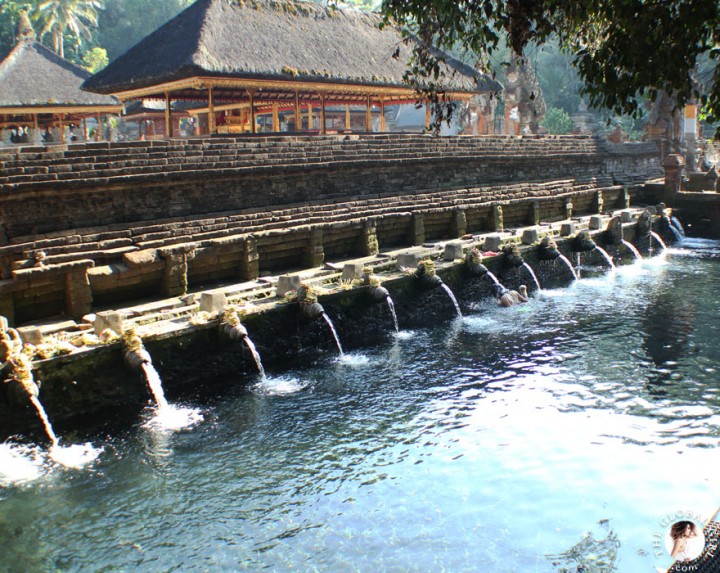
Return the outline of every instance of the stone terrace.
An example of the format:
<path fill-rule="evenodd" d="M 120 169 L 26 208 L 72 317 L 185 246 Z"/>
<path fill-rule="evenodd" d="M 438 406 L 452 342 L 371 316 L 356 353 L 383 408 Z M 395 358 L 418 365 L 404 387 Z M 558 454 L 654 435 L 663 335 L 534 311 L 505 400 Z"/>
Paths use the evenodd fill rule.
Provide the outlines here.
<path fill-rule="evenodd" d="M 379 136 L 206 138 L 181 141 L 89 144 L 59 148 L 29 148 L 0 152 L 0 204 L 5 245 L 0 248 L 0 313 L 20 322 L 58 315 L 81 316 L 97 305 L 150 296 L 175 296 L 190 287 L 222 281 L 249 280 L 266 273 L 321 265 L 327 259 L 375 254 L 381 249 L 552 220 L 627 205 L 632 191 L 626 186 L 660 176 L 658 149 L 650 144 L 613 146 L 587 137 L 509 138 L 437 138 L 414 135 L 383 135 Z"/>

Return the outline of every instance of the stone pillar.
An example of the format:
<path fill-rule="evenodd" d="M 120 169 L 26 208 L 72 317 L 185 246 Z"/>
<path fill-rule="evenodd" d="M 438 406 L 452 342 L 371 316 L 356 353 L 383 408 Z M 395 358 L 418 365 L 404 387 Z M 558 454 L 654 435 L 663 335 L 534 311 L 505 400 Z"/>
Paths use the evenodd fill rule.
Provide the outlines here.
<path fill-rule="evenodd" d="M 257 241 L 255 237 L 249 236 L 245 242 L 245 247 L 243 251 L 241 263 L 241 275 L 244 280 L 253 280 L 259 277 L 259 255 L 257 247 Z"/>
<path fill-rule="evenodd" d="M 379 242 L 377 236 L 377 222 L 373 219 L 369 219 L 364 222 L 361 232 L 358 248 L 358 253 L 362 256 L 367 256 L 376 255 L 379 251 Z"/>
<path fill-rule="evenodd" d="M 323 238 L 324 234 L 322 229 L 311 229 L 308 245 L 303 250 L 303 263 L 305 267 L 313 268 L 321 266 L 324 262 L 324 257 Z"/>
<path fill-rule="evenodd" d="M 35 127 L 29 130 L 29 135 L 30 141 L 32 145 L 43 145 L 42 133 L 42 129 Z"/>
<path fill-rule="evenodd" d="M 528 225 L 539 225 L 541 217 L 540 214 L 540 202 L 536 201 L 531 203 L 529 215 L 528 219 Z"/>
<path fill-rule="evenodd" d="M 491 231 L 504 231 L 504 222 L 503 209 L 501 205 L 495 205 L 492 207 L 491 218 Z"/>
<path fill-rule="evenodd" d="M 678 154 L 669 154 L 663 161 L 663 166 L 665 174 L 665 181 L 663 197 L 663 201 L 671 205 L 673 204 L 677 194 L 681 190 L 682 173 L 685 163 L 683 156 Z"/>
<path fill-rule="evenodd" d="M 87 267 L 78 269 L 67 273 L 65 279 L 65 309 L 68 316 L 75 318 L 79 318 L 91 312 L 93 299 L 87 272 L 87 268 L 92 267 L 93 263 Z"/>
<path fill-rule="evenodd" d="M 450 231 L 450 237 L 461 237 L 467 233 L 467 220 L 466 213 L 465 209 L 455 209 L 453 212 Z"/>
<path fill-rule="evenodd" d="M 622 209 L 626 209 L 630 208 L 631 202 L 631 194 L 629 186 L 624 186 L 620 196 L 620 206 Z"/>
<path fill-rule="evenodd" d="M 13 144 L 12 139 L 12 130 L 9 128 L 6 128 L 2 129 L 2 140 L 3 144 L 8 145 L 8 146 Z"/>
<path fill-rule="evenodd" d="M 594 206 L 595 213 L 602 214 L 604 210 L 604 201 L 602 191 L 598 190 L 595 195 Z"/>
<path fill-rule="evenodd" d="M 573 205 L 570 197 L 566 197 L 568 198 L 565 198 L 564 207 L 564 218 L 567 219 L 571 219 L 573 215 Z"/>
<path fill-rule="evenodd" d="M 412 245 L 422 245 L 425 241 L 424 216 L 422 213 L 414 213 L 411 218 L 409 232 L 409 243 Z"/>
<path fill-rule="evenodd" d="M 195 250 L 197 246 L 194 242 L 158 249 L 159 254 L 165 259 L 166 265 L 162 285 L 162 291 L 165 296 L 181 296 L 187 293 L 188 281 L 187 273 L 188 271 L 188 261 L 194 258 Z"/>

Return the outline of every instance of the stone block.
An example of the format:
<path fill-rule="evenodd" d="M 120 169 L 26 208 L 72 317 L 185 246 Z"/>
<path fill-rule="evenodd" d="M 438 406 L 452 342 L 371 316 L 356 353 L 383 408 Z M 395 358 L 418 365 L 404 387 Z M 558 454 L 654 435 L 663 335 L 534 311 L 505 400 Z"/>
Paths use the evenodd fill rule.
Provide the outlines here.
<path fill-rule="evenodd" d="M 451 261 L 463 258 L 463 246 L 461 242 L 450 242 L 445 244 L 443 255 L 443 259 L 447 261 Z"/>
<path fill-rule="evenodd" d="M 122 315 L 116 311 L 103 311 L 96 313 L 94 322 L 93 323 L 94 332 L 98 335 L 108 328 L 119 334 L 122 333 L 123 329 L 122 324 L 123 324 Z"/>
<path fill-rule="evenodd" d="M 283 297 L 287 293 L 291 291 L 296 291 L 301 283 L 301 278 L 296 275 L 280 275 L 278 279 L 276 291 L 276 297 Z"/>
<path fill-rule="evenodd" d="M 502 243 L 502 238 L 498 235 L 490 235 L 486 236 L 483 244 L 483 250 L 487 251 L 500 252 Z"/>
<path fill-rule="evenodd" d="M 628 223 L 633 221 L 633 213 L 628 210 L 624 210 L 620 212 L 621 222 L 624 223 Z"/>
<path fill-rule="evenodd" d="M 524 229 L 521 240 L 523 245 L 530 245 L 539 242 L 539 234 L 537 229 Z"/>
<path fill-rule="evenodd" d="M 343 266 L 342 279 L 344 281 L 351 281 L 362 276 L 363 264 L 359 263 L 348 263 Z"/>
<path fill-rule="evenodd" d="M 560 229 L 560 235 L 563 236 L 571 236 L 575 234 L 575 224 L 571 222 L 565 222 L 567 223 L 562 223 Z"/>
<path fill-rule="evenodd" d="M 396 261 L 398 269 L 404 268 L 411 269 L 415 269 L 420 259 L 417 253 L 401 253 L 397 255 Z"/>
<path fill-rule="evenodd" d="M 21 327 L 17 329 L 24 343 L 38 345 L 43 343 L 43 337 L 41 329 L 37 327 Z"/>
<path fill-rule="evenodd" d="M 224 292 L 204 292 L 200 294 L 199 309 L 200 312 L 206 312 L 212 314 L 220 314 L 225 310 L 226 302 L 226 298 Z"/>
<path fill-rule="evenodd" d="M 598 230 L 602 228 L 603 226 L 603 219 L 601 216 L 595 215 L 591 216 L 589 220 L 588 227 L 591 230 Z"/>

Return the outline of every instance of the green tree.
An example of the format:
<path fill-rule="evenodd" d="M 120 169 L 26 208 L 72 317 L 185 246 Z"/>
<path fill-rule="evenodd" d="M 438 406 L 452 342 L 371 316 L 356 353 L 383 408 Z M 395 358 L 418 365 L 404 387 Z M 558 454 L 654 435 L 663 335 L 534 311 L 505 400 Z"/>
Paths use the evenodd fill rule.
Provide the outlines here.
<path fill-rule="evenodd" d="M 109 62 L 107 52 L 104 48 L 99 47 L 95 47 L 83 54 L 82 61 L 82 66 L 92 73 L 95 73 L 107 66 L 108 62 Z"/>
<path fill-rule="evenodd" d="M 568 134 L 573 130 L 574 126 L 573 120 L 570 117 L 566 111 L 560 108 L 553 107 L 548 109 L 543 120 L 541 122 L 541 126 L 545 128 L 550 134 Z"/>
<path fill-rule="evenodd" d="M 711 120 L 720 117 L 720 75 L 717 64 L 720 57 L 720 4 L 715 0 L 610 0 L 599 2 L 588 0 L 471 0 L 460 2 L 453 0 L 383 0 L 382 7 L 387 22 L 397 23 L 409 34 L 417 35 L 426 47 L 434 44 L 444 48 L 457 45 L 475 53 L 489 55 L 505 41 L 517 54 L 523 54 L 531 44 L 544 45 L 553 40 L 568 55 L 582 82 L 582 93 L 592 106 L 610 109 L 616 114 L 640 115 L 646 96 L 653 101 L 661 89 L 673 93 L 679 106 L 696 97 L 704 106 Z M 436 62 L 429 50 L 421 45 L 416 51 L 414 64 L 406 77 L 419 85 L 423 79 L 433 78 Z M 712 66 L 712 75 L 706 85 L 692 82 L 691 73 L 702 56 L 706 56 Z"/>
<path fill-rule="evenodd" d="M 17 32 L 17 28 L 20 12 L 27 8 L 31 9 L 34 5 L 32 0 L 0 0 L 0 54 L 8 51 L 14 46 Z"/>
<path fill-rule="evenodd" d="M 154 0 L 150 3 L 146 0 L 105 0 L 105 10 L 99 15 L 99 29 L 97 37 L 98 43 L 107 49 L 108 55 L 111 61 L 121 55 L 149 34 L 175 16 L 182 10 L 188 7 L 195 0 Z"/>
<path fill-rule="evenodd" d="M 40 34 L 41 39 L 48 33 L 52 40 L 54 52 L 64 58 L 64 36 L 67 31 L 79 40 L 83 38 L 89 41 L 92 37 L 91 28 L 98 25 L 98 11 L 103 9 L 102 0 L 43 0 L 36 5 L 34 13 L 42 26 Z"/>

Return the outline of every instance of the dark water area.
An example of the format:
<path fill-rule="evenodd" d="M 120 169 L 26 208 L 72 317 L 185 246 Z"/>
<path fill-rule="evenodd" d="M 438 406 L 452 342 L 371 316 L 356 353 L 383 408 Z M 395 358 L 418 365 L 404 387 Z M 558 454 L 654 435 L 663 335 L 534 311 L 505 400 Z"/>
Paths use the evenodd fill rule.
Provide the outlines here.
<path fill-rule="evenodd" d="M 687 238 L 679 248 L 563 288 L 536 292 L 528 304 L 501 309 L 487 299 L 463 308 L 464 316 L 441 326 L 400 332 L 393 342 L 336 357 L 325 355 L 317 364 L 284 372 L 267 371 L 267 379 L 245 387 L 229 376 L 224 390 L 183 406 L 200 410 L 203 419 L 190 427 L 172 430 L 155 426 L 150 408 L 136 424 L 97 425 L 81 437 L 102 450 L 95 461 L 78 470 L 59 466 L 42 450 L 7 442 L 0 449 L 0 572 L 107 571 L 557 572 L 586 562 L 586 571 L 640 572 L 671 564 L 667 555 L 656 555 L 655 539 L 666 515 L 689 510 L 709 519 L 719 503 L 720 361 L 720 243 Z"/>

